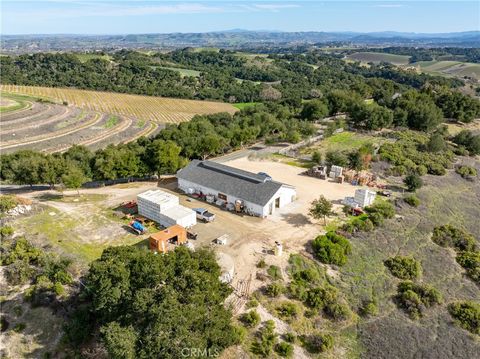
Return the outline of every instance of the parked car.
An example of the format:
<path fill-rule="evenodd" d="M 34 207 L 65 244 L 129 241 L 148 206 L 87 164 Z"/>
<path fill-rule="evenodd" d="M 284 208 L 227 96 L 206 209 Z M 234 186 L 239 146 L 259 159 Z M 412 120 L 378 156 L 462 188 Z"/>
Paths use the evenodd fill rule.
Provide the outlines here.
<path fill-rule="evenodd" d="M 208 209 L 202 208 L 195 208 L 193 209 L 196 213 L 197 219 L 201 220 L 206 223 L 209 222 L 213 222 L 215 219 L 215 214 L 212 213 L 207 210 Z"/>
<path fill-rule="evenodd" d="M 388 190 L 381 190 L 383 191 L 378 191 L 377 193 L 382 196 L 389 197 L 392 195 L 392 192 Z"/>

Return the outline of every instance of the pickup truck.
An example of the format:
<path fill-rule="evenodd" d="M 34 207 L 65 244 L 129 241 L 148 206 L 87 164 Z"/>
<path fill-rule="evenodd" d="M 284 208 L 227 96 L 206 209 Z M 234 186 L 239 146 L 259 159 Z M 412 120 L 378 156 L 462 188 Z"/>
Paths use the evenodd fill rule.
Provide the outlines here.
<path fill-rule="evenodd" d="M 213 222 L 215 219 L 215 214 L 208 212 L 208 210 L 204 208 L 195 208 L 193 209 L 196 213 L 196 215 L 197 219 L 201 220 L 206 223 L 209 222 Z"/>

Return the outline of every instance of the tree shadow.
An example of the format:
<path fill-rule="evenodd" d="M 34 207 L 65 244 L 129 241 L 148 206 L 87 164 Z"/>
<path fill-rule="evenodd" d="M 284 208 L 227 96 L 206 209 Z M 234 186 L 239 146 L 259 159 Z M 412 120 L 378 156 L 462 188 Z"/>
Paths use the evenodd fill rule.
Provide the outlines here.
<path fill-rule="evenodd" d="M 286 221 L 289 224 L 294 226 L 295 227 L 302 227 L 313 223 L 310 220 L 306 215 L 298 213 L 294 214 L 295 213 L 288 213 L 286 214 L 281 214 L 282 219 Z"/>
<path fill-rule="evenodd" d="M 61 200 L 64 198 L 63 194 L 45 193 L 35 197 L 37 198 L 40 202 L 57 201 Z"/>
<path fill-rule="evenodd" d="M 36 305 L 24 301 L 23 294 L 19 292 L 13 297 L 2 302 L 2 336 L 14 333 L 23 336 L 28 336 L 28 341 L 35 343 L 34 349 L 27 353 L 23 353 L 23 357 L 28 358 L 38 358 L 51 357 L 56 350 L 58 342 L 57 337 L 61 335 L 62 329 L 61 323 L 66 317 L 66 311 L 65 304 L 57 299 L 53 299 L 48 304 Z M 7 353 L 2 352 L 2 357 Z"/>

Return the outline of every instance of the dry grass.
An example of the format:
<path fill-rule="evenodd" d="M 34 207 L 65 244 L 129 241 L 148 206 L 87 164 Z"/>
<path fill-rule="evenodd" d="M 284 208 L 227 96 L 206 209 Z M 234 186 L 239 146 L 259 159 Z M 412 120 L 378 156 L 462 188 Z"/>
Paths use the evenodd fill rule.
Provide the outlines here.
<path fill-rule="evenodd" d="M 218 102 L 177 99 L 116 93 L 73 89 L 40 87 L 28 86 L 6 85 L 0 85 L 0 89 L 8 93 L 23 94 L 47 99 L 59 102 L 68 102 L 68 104 L 95 111 L 130 117 L 162 123 L 177 123 L 190 120 L 195 114 L 208 114 L 222 112 L 233 113 L 238 110 L 229 104 Z"/>

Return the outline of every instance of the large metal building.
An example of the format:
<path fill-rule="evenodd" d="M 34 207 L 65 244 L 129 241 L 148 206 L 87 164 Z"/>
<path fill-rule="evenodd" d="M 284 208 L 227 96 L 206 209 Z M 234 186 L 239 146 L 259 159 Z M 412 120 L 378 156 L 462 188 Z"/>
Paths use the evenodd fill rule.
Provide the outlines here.
<path fill-rule="evenodd" d="M 215 200 L 220 200 L 228 204 L 234 205 L 237 201 L 241 201 L 247 213 L 261 217 L 265 217 L 274 213 L 277 209 L 281 208 L 295 200 L 296 196 L 296 192 L 294 187 L 283 183 L 272 180 L 267 174 L 257 174 L 210 161 L 193 160 L 184 168 L 177 173 L 178 187 L 186 193 L 192 194 L 199 193 L 206 195 L 214 196 Z"/>

